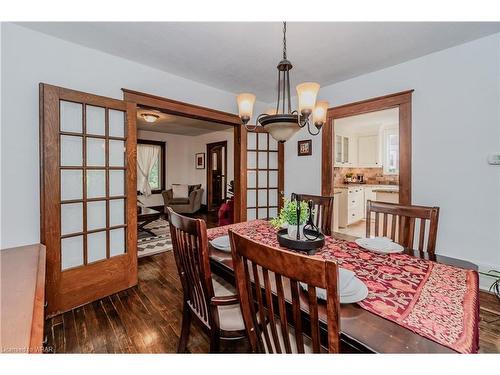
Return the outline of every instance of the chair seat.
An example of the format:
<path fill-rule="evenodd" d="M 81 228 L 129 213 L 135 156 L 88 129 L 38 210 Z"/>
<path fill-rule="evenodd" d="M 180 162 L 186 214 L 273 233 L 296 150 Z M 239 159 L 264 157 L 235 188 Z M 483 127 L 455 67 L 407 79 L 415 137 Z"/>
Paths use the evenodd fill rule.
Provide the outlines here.
<path fill-rule="evenodd" d="M 185 204 L 189 204 L 190 202 L 189 198 L 171 198 L 168 204 L 171 205 Z"/>
<path fill-rule="evenodd" d="M 289 325 L 288 328 L 290 347 L 292 354 L 298 354 L 297 348 L 296 344 L 295 331 L 293 327 Z M 279 317 L 275 317 L 279 321 L 276 321 L 276 329 L 278 336 L 280 347 L 282 353 L 286 353 Z M 303 334 L 304 350 L 305 354 L 309 354 L 314 353 L 312 346 L 312 342 L 310 338 L 304 335 Z M 271 353 L 277 353 L 276 350 L 270 326 L 268 323 L 267 329 L 271 343 L 272 349 Z M 270 353 L 266 342 L 264 333 L 261 333 L 261 337 L 265 347 L 266 353 Z"/>
<path fill-rule="evenodd" d="M 227 331 L 234 331 L 245 330 L 245 327 L 239 303 L 234 305 L 226 306 L 218 306 L 219 320 L 220 329 Z M 237 294 L 233 286 L 221 278 L 216 275 L 212 274 L 212 281 L 214 289 L 215 296 L 228 296 Z"/>

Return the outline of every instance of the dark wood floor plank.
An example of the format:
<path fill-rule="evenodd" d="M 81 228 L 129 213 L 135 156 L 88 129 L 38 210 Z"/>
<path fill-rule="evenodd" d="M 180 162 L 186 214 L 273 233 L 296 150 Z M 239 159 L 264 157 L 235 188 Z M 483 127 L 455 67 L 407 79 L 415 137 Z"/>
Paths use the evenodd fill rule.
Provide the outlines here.
<path fill-rule="evenodd" d="M 138 351 L 134 347 L 133 343 L 130 338 L 126 333 L 124 326 L 120 317 L 112 303 L 110 298 L 105 298 L 101 300 L 101 305 L 103 309 L 114 334 L 117 339 L 117 341 L 120 345 L 120 353 L 133 353 Z"/>
<path fill-rule="evenodd" d="M 68 353 L 69 350 L 72 350 L 72 348 L 66 348 L 65 341 L 65 331 L 63 322 L 62 315 L 60 315 L 60 320 L 55 318 L 52 327 L 53 342 L 54 348 L 54 353 Z"/>
<path fill-rule="evenodd" d="M 108 353 L 107 348 L 108 344 L 106 342 L 106 334 L 101 329 L 97 317 L 95 310 L 95 302 L 83 306 L 84 312 L 84 319 L 91 342 L 95 353 Z"/>
<path fill-rule="evenodd" d="M 112 303 L 115 309 L 120 317 L 127 335 L 133 343 L 133 349 L 135 353 L 152 353 L 148 349 L 142 337 L 143 333 L 140 329 L 141 327 L 141 323 L 137 316 L 126 309 L 120 297 L 116 294 L 110 297 Z"/>
<path fill-rule="evenodd" d="M 77 335 L 77 332 L 75 323 L 74 314 L 73 310 L 67 312 L 62 315 L 63 319 L 63 323 L 65 340 L 65 353 L 80 353 L 82 352 Z"/>
<path fill-rule="evenodd" d="M 81 351 L 81 353 L 94 353 L 95 351 L 92 342 L 91 338 L 88 336 L 92 333 L 88 331 L 85 321 L 85 316 L 84 307 L 78 307 L 73 310 L 75 322 L 76 332 Z"/>

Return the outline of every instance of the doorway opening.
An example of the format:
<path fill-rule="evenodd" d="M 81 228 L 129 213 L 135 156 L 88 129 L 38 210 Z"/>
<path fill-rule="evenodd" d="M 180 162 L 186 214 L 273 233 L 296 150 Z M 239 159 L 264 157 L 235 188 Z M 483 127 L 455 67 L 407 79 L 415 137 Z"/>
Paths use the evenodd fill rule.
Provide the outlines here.
<path fill-rule="evenodd" d="M 411 205 L 411 98 L 413 90 L 403 92 L 336 107 L 328 110 L 327 126 L 323 129 L 322 142 L 323 149 L 322 156 L 322 195 L 334 195 L 336 201 L 333 224 L 333 231 L 355 236 L 364 236 L 366 225 L 366 204 L 368 200 Z"/>
<path fill-rule="evenodd" d="M 207 144 L 207 180 L 206 184 L 207 188 L 207 211 L 216 211 L 227 198 L 227 171 L 226 173 L 227 165 L 227 141 L 221 141 Z"/>

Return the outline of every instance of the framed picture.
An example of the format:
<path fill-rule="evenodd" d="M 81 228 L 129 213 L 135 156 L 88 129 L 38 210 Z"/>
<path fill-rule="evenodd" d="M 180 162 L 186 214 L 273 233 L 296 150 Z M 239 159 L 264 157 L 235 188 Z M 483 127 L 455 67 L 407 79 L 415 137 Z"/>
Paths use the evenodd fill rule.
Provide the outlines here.
<path fill-rule="evenodd" d="M 205 169 L 205 153 L 199 153 L 195 154 L 195 165 L 196 169 Z"/>
<path fill-rule="evenodd" d="M 298 141 L 298 156 L 307 156 L 312 155 L 312 140 L 302 140 Z"/>

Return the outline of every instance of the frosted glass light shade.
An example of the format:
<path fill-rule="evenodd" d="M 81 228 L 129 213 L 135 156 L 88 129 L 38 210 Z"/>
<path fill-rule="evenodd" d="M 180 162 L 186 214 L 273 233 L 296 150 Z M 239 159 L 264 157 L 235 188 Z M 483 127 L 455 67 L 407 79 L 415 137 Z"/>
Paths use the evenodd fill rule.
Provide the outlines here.
<path fill-rule="evenodd" d="M 323 100 L 317 102 L 313 112 L 313 124 L 322 126 L 321 125 L 325 124 L 326 120 L 327 112 L 329 103 L 328 102 L 328 101 Z"/>
<path fill-rule="evenodd" d="M 317 83 L 311 82 L 305 82 L 296 86 L 299 104 L 299 112 L 301 113 L 305 111 L 309 113 L 313 111 L 315 104 L 317 95 L 321 86 Z"/>
<path fill-rule="evenodd" d="M 292 136 L 300 130 L 300 128 L 296 122 L 281 122 L 268 124 L 265 127 L 268 131 L 272 138 L 279 142 L 284 142 L 291 138 Z"/>
<path fill-rule="evenodd" d="M 254 103 L 255 103 L 256 96 L 252 94 L 248 93 L 242 93 L 237 96 L 238 109 L 239 113 L 239 117 L 243 120 L 243 119 L 250 120 L 252 116 Z"/>

